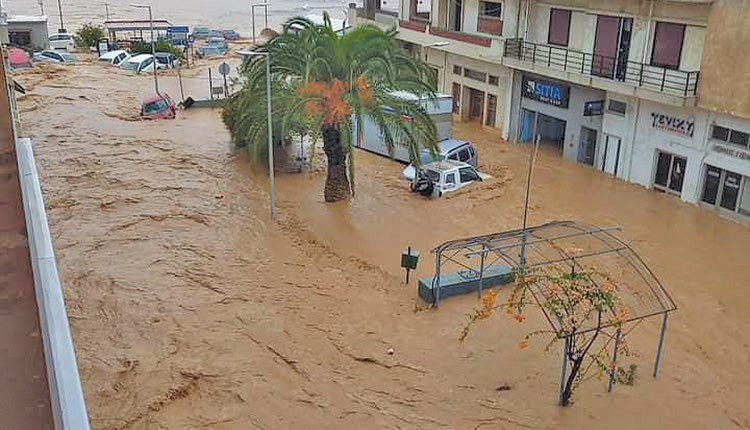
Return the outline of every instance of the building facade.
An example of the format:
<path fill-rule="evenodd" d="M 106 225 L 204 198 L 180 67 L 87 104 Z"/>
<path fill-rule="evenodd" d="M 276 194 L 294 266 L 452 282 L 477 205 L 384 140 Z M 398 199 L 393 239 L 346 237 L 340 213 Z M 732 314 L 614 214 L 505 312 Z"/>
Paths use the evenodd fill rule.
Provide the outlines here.
<path fill-rule="evenodd" d="M 503 137 L 515 142 L 530 142 L 539 137 L 542 144 L 555 148 L 563 156 L 601 171 L 745 221 L 750 219 L 750 58 L 747 50 L 750 45 L 750 2 L 743 0 L 508 0 L 493 2 L 470 0 L 403 0 L 397 16 L 382 13 L 366 4 L 358 15 L 359 22 L 374 22 L 384 27 L 398 25 L 400 38 L 439 71 L 438 89 L 454 96 L 454 112 L 466 120 L 481 120 L 483 125 L 501 128 Z"/>
<path fill-rule="evenodd" d="M 30 49 L 49 49 L 49 43 L 48 20 L 46 16 L 9 16 L 7 19 L 7 29 L 8 41 L 10 45 Z"/>

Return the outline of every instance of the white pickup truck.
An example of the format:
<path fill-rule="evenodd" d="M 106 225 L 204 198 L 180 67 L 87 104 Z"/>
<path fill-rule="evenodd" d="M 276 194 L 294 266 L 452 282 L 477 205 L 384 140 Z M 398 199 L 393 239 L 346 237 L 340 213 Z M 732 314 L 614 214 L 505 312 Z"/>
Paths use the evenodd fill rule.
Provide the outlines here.
<path fill-rule="evenodd" d="M 421 166 L 417 179 L 411 185 L 411 190 L 430 197 L 441 197 L 442 195 L 456 191 L 474 182 L 480 182 L 489 177 L 477 171 L 474 167 L 467 163 L 451 160 L 444 160 L 431 163 Z"/>

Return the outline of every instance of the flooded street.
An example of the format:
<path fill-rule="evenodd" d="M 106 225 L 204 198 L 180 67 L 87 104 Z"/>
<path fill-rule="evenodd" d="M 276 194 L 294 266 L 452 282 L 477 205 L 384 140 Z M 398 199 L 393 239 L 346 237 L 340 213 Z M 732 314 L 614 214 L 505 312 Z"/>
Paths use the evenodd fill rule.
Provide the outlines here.
<path fill-rule="evenodd" d="M 152 91 L 150 78 L 86 62 L 73 67 L 42 66 L 15 76 L 30 92 L 19 100 L 23 134 L 33 138 L 85 394 L 93 429 L 443 428 L 596 428 L 619 429 L 642 428 L 750 428 L 750 375 L 750 337 L 747 330 L 750 229 L 713 213 L 542 152 L 535 170 L 529 225 L 565 218 L 602 226 L 619 225 L 674 298 L 679 309 L 671 316 L 659 380 L 650 377 L 660 322 L 648 319 L 629 339 L 635 355 L 622 360 L 640 366 L 634 386 L 619 385 L 609 397 L 603 380 L 583 384 L 572 407 L 562 409 L 556 404 L 561 360 L 558 348 L 545 352 L 545 340 L 535 340 L 527 350 L 516 347 L 527 331 L 546 328 L 542 315 L 531 312 L 523 325 L 501 314 L 477 325 L 463 344 L 458 337 L 479 300 L 473 295 L 445 300 L 436 311 L 416 298 L 416 277 L 431 276 L 434 266 L 429 249 L 446 240 L 521 227 L 528 148 L 504 143 L 497 132 L 480 130 L 477 125 L 457 124 L 453 135 L 472 141 L 479 150 L 480 168 L 495 178 L 457 195 L 433 201 L 407 192 L 408 183 L 397 179 L 403 165 L 368 153 L 356 152 L 357 197 L 349 203 L 323 204 L 324 173 L 281 174 L 278 180 L 278 217 L 269 221 L 267 183 L 232 147 L 218 110 L 181 111 L 175 121 L 147 122 L 137 120 L 139 102 Z M 417 275 L 408 286 L 399 265 L 400 251 L 409 245 L 422 251 Z M 179 92 L 174 75 L 159 81 L 173 97 Z"/>

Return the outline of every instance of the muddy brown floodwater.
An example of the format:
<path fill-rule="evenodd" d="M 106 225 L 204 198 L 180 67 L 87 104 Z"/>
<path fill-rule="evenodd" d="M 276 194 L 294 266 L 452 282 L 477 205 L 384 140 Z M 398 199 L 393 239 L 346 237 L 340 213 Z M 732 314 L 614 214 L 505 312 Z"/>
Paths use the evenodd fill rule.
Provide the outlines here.
<path fill-rule="evenodd" d="M 323 174 L 281 175 L 278 180 L 279 211 L 276 223 L 268 220 L 266 177 L 255 174 L 242 156 L 234 154 L 218 111 L 183 111 L 175 121 L 133 122 L 138 100 L 150 92 L 150 77 L 131 75 L 93 63 L 67 68 L 51 66 L 20 74 L 17 79 L 32 90 L 20 102 L 24 133 L 33 137 L 93 429 L 468 428 L 671 428 L 750 428 L 750 338 L 748 327 L 749 228 L 659 193 L 619 181 L 551 154 L 542 153 L 535 172 L 530 225 L 556 219 L 573 219 L 602 226 L 619 225 L 674 297 L 679 308 L 670 319 L 660 379 L 649 377 L 660 322 L 647 320 L 629 339 L 635 354 L 621 361 L 640 365 L 634 386 L 617 386 L 613 396 L 607 396 L 604 381 L 592 380 L 580 388 L 575 405 L 562 410 L 556 404 L 561 355 L 556 348 L 546 353 L 543 339 L 522 350 L 517 343 L 530 330 L 545 328 L 543 318 L 532 313 L 523 325 L 500 314 L 477 325 L 464 343 L 457 341 L 468 316 L 479 303 L 474 295 L 444 301 L 437 311 L 416 299 L 416 284 L 405 285 L 398 264 L 400 250 L 410 245 L 423 251 L 417 276 L 428 276 L 434 268 L 428 250 L 443 240 L 520 227 L 527 149 L 502 142 L 497 133 L 458 123 L 454 134 L 472 140 L 479 148 L 482 168 L 496 178 L 454 197 L 430 201 L 409 193 L 397 177 L 402 166 L 387 159 L 357 151 L 357 197 L 349 203 L 323 204 Z"/>

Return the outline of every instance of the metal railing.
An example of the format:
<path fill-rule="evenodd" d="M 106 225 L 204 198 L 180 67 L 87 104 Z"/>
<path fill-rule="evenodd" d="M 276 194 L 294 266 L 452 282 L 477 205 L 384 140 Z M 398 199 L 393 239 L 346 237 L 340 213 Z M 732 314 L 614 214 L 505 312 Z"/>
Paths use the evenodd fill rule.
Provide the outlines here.
<path fill-rule="evenodd" d="M 618 61 L 613 57 L 587 53 L 566 48 L 530 42 L 519 39 L 506 39 L 504 49 L 503 57 L 512 58 L 553 69 L 590 76 L 598 77 L 626 83 L 652 90 L 678 95 L 685 97 L 697 95 L 699 71 L 685 71 L 631 61 Z"/>

